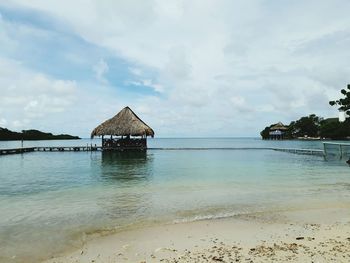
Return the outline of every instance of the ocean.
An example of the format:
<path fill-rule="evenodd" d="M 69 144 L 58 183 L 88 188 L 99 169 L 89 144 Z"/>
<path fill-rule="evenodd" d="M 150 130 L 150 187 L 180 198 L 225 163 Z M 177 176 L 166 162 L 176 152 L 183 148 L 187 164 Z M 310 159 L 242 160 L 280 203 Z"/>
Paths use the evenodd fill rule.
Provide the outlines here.
<path fill-rule="evenodd" d="M 58 254 L 67 249 L 80 246 L 93 235 L 111 233 L 131 228 L 156 224 L 178 223 L 206 219 L 228 217 L 245 214 L 264 213 L 297 209 L 308 209 L 349 205 L 350 195 L 350 169 L 344 160 L 335 159 L 327 160 L 319 156 L 302 155 L 266 150 L 229 150 L 218 149 L 214 150 L 150 150 L 136 153 L 68 152 L 36 152 L 23 154 L 0 156 L 0 262 L 34 262 Z M 157 138 L 148 140 L 148 146 L 154 148 L 222 148 L 226 147 L 243 148 L 262 148 L 269 147 L 322 149 L 322 141 L 264 141 L 257 138 L 184 138 L 175 139 Z M 24 146 L 68 146 L 100 144 L 100 140 L 83 139 L 75 141 L 38 141 L 24 142 Z M 0 142 L 0 148 L 21 147 L 21 142 Z"/>

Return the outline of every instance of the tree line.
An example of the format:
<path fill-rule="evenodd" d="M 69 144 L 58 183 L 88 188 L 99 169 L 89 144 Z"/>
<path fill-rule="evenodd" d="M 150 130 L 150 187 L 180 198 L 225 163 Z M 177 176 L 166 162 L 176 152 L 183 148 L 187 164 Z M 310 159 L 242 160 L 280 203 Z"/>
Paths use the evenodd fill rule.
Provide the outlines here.
<path fill-rule="evenodd" d="M 58 140 L 77 139 L 81 139 L 77 136 L 73 136 L 65 134 L 58 135 L 54 135 L 51 133 L 47 133 L 36 130 L 24 130 L 21 132 L 16 132 L 3 128 L 0 127 L 0 141 L 15 140 Z"/>

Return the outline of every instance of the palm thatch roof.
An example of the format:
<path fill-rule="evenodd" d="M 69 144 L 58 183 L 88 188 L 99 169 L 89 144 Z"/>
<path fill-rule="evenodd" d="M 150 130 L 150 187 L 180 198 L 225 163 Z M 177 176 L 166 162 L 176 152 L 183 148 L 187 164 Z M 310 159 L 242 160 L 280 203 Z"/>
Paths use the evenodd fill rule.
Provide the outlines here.
<path fill-rule="evenodd" d="M 129 107 L 125 107 L 116 115 L 113 118 L 109 119 L 98 126 L 93 130 L 91 134 L 91 139 L 95 136 L 109 135 L 122 136 L 149 136 L 154 137 L 154 131 L 135 114 Z"/>
<path fill-rule="evenodd" d="M 271 127 L 270 126 L 270 130 L 286 130 L 289 128 L 282 123 L 283 122 L 279 122 L 276 124 Z"/>

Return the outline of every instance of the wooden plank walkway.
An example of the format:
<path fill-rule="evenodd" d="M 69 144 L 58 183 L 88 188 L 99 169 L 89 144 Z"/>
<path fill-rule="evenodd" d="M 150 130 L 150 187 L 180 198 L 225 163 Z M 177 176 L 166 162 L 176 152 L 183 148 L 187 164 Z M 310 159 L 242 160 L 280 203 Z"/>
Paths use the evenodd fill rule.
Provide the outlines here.
<path fill-rule="evenodd" d="M 0 149 L 0 155 L 15 154 L 25 153 L 29 152 L 33 152 L 35 151 L 35 147 L 27 147 L 25 148 L 20 148 L 4 149 Z"/>
<path fill-rule="evenodd" d="M 148 148 L 148 150 L 166 150 L 170 151 L 195 150 L 195 151 L 220 150 L 269 150 L 285 152 L 299 154 L 312 155 L 323 156 L 325 155 L 323 150 L 315 149 L 308 149 L 286 148 L 282 148 L 260 147 L 232 147 L 210 148 L 188 147 L 179 148 L 169 147 L 164 147 L 162 148 Z M 102 146 L 51 146 L 47 147 L 43 146 L 39 146 L 37 147 L 18 148 L 8 149 L 0 149 L 0 155 L 15 154 L 25 153 L 30 152 L 74 152 L 83 152 L 102 151 Z"/>
<path fill-rule="evenodd" d="M 60 147 L 62 146 L 46 147 L 41 146 L 39 147 L 35 147 L 35 151 L 44 152 L 57 152 L 76 151 L 74 152 L 83 151 L 87 152 L 90 151 L 101 151 L 103 147 L 99 146 L 66 146 Z"/>

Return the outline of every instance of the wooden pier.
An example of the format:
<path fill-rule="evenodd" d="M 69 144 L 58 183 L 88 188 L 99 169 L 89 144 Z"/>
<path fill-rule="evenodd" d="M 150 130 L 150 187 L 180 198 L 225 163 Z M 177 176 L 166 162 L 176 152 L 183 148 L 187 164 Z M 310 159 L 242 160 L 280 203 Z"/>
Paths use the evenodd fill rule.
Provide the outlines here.
<path fill-rule="evenodd" d="M 15 154 L 25 153 L 30 152 L 34 152 L 36 148 L 34 147 L 28 147 L 26 148 L 20 148 L 4 149 L 0 149 L 0 155 Z"/>
<path fill-rule="evenodd" d="M 91 151 L 101 151 L 103 147 L 99 146 L 70 146 L 72 147 L 66 146 L 63 147 L 59 146 L 52 146 L 48 147 L 42 146 L 38 146 L 40 147 L 32 147 L 20 148 L 4 149 L 0 149 L 0 155 L 17 154 L 19 154 L 31 152 L 64 152 L 71 151 L 69 152 L 76 151 L 74 152 L 82 151 L 86 151 L 84 152 Z"/>
<path fill-rule="evenodd" d="M 44 147 L 40 146 L 42 147 L 35 147 L 35 151 L 42 152 L 73 152 L 71 151 L 77 152 L 81 151 L 85 152 L 94 151 L 101 151 L 103 147 L 99 146 L 65 146 L 63 147 L 59 146 L 51 147 L 53 146 L 48 147 Z"/>
<path fill-rule="evenodd" d="M 196 151 L 217 150 L 225 150 L 229 151 L 236 150 L 269 150 L 285 152 L 297 154 L 312 155 L 321 156 L 325 156 L 325 151 L 318 149 L 308 149 L 286 148 L 276 148 L 264 147 L 266 148 L 260 147 L 237 147 L 209 148 L 187 147 L 179 148 L 169 147 L 169 148 L 166 147 L 162 148 L 149 148 L 146 150 L 162 150 L 175 151 L 192 150 Z M 101 146 L 48 146 L 50 147 L 42 146 L 36 147 L 19 148 L 7 149 L 0 149 L 0 155 L 17 154 L 32 152 L 89 152 L 107 150 Z"/>

